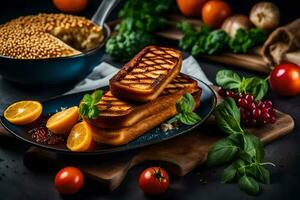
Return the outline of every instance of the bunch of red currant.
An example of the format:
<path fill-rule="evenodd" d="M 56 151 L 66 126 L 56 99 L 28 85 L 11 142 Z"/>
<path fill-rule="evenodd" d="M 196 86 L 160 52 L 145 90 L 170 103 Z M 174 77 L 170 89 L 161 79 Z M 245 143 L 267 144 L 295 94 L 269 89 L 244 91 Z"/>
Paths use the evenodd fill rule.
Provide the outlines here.
<path fill-rule="evenodd" d="M 218 92 L 220 96 L 225 97 L 229 97 L 233 98 L 236 102 L 236 103 L 240 110 L 241 120 L 241 121 L 244 125 L 251 126 L 264 125 L 268 123 L 272 124 L 276 122 L 276 112 L 271 101 L 268 100 L 264 101 L 255 101 L 253 95 L 242 93 L 237 94 L 230 90 L 226 90 L 222 88 L 220 88 Z"/>

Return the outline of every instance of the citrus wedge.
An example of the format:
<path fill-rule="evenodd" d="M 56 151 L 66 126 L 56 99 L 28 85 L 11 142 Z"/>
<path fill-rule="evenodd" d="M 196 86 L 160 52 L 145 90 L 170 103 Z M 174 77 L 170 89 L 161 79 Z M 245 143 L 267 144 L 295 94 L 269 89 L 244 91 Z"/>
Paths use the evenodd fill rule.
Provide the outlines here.
<path fill-rule="evenodd" d="M 13 124 L 18 125 L 25 125 L 33 122 L 40 117 L 40 116 L 42 112 L 42 104 L 36 101 L 19 101 L 9 106 L 4 112 L 4 116 L 7 120 Z"/>
<path fill-rule="evenodd" d="M 59 112 L 58 112 L 50 117 L 47 122 L 46 125 L 47 128 L 52 132 L 57 134 L 68 133 L 77 122 L 79 118 L 79 108 L 76 106 L 75 106 Z"/>
<path fill-rule="evenodd" d="M 84 151 L 88 150 L 91 144 L 92 140 L 92 130 L 89 124 L 88 123 L 83 121 L 84 122 L 77 123 L 72 129 L 68 137 L 67 142 L 67 147 L 72 151 Z"/>

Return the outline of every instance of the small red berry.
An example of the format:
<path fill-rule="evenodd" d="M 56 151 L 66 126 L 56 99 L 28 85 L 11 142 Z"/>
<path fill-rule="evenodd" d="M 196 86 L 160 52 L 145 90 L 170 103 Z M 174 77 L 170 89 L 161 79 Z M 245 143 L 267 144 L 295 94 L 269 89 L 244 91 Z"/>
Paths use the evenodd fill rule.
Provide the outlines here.
<path fill-rule="evenodd" d="M 252 113 L 254 118 L 257 119 L 259 119 L 261 114 L 261 110 L 259 108 L 255 108 Z"/>

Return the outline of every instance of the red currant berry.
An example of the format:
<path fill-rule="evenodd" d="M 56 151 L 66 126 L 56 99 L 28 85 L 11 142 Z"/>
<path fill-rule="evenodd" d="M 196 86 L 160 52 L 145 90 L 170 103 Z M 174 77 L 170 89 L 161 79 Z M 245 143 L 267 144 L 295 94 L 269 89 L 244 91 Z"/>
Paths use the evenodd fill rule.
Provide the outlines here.
<path fill-rule="evenodd" d="M 273 106 L 273 103 L 270 101 L 268 100 L 264 102 L 266 108 L 269 108 Z"/>
<path fill-rule="evenodd" d="M 257 108 L 255 103 L 253 102 L 248 104 L 248 108 L 249 110 L 253 110 Z"/>
<path fill-rule="evenodd" d="M 255 108 L 252 113 L 254 118 L 257 119 L 259 119 L 261 114 L 261 110 L 259 108 Z"/>
<path fill-rule="evenodd" d="M 268 121 L 270 118 L 271 117 L 269 113 L 267 112 L 262 111 L 261 115 L 261 119 L 264 121 Z"/>
<path fill-rule="evenodd" d="M 269 120 L 269 123 L 274 124 L 276 121 L 276 117 L 275 116 L 271 116 Z"/>
<path fill-rule="evenodd" d="M 228 90 L 227 92 L 226 90 L 226 96 L 229 97 L 234 98 L 235 100 L 236 96 L 235 93 L 232 91 Z"/>
<path fill-rule="evenodd" d="M 219 88 L 218 93 L 220 96 L 225 97 L 226 95 L 226 90 L 222 88 Z"/>
<path fill-rule="evenodd" d="M 238 101 L 238 106 L 246 108 L 244 107 L 247 107 L 248 102 L 247 101 L 247 100 L 243 98 L 239 98 Z"/>
<path fill-rule="evenodd" d="M 249 103 L 254 101 L 254 97 L 251 95 L 247 94 L 245 97 L 245 98 Z"/>

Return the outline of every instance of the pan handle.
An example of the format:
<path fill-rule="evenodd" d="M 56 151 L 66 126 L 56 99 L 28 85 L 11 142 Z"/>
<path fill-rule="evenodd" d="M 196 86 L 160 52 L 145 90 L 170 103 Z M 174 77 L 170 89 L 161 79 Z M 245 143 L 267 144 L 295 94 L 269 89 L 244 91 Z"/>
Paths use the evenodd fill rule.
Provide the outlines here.
<path fill-rule="evenodd" d="M 97 24 L 101 27 L 103 27 L 105 21 L 107 17 L 113 9 L 119 2 L 121 0 L 103 0 L 95 13 L 92 18 L 91 21 Z"/>

